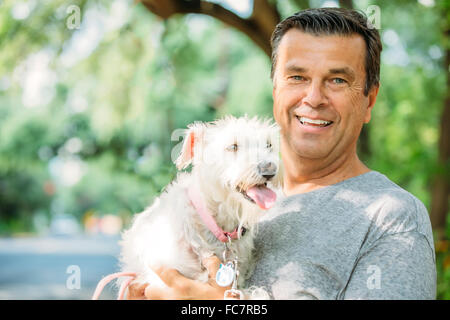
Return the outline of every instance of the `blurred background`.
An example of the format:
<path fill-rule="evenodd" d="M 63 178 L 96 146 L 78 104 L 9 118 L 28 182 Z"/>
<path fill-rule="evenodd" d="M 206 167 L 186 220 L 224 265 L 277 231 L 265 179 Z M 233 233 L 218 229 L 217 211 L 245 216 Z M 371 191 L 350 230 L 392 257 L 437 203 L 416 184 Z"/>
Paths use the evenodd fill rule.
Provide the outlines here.
<path fill-rule="evenodd" d="M 270 35 L 277 22 L 301 9 L 312 7 L 350 7 L 362 10 L 379 25 L 383 43 L 380 93 L 369 125 L 364 128 L 359 145 L 359 155 L 371 169 L 380 171 L 424 202 L 429 210 L 435 234 L 438 275 L 438 299 L 450 299 L 450 228 L 449 209 L 450 103 L 449 96 L 450 0 L 353 1 L 349 0 L 145 0 L 37 1 L 9 0 L 0 2 L 0 299 L 89 299 L 101 277 L 117 270 L 118 241 L 121 230 L 128 226 L 134 213 L 141 212 L 176 174 L 170 153 L 182 139 L 176 132 L 195 120 L 209 121 L 226 114 L 272 116 L 272 105 L 270 71 Z M 116 292 L 109 287 L 101 298 L 113 298 Z"/>

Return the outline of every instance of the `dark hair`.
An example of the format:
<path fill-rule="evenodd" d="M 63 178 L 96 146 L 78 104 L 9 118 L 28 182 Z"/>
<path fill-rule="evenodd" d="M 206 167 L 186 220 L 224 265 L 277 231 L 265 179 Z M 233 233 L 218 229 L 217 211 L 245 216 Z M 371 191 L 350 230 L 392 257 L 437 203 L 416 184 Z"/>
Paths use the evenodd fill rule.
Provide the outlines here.
<path fill-rule="evenodd" d="M 379 86 L 380 70 L 380 56 L 382 49 L 382 45 L 378 30 L 370 24 L 365 14 L 356 10 L 340 8 L 315 8 L 300 11 L 285 19 L 278 24 L 272 34 L 271 40 L 272 52 L 272 63 L 271 78 L 273 79 L 276 66 L 277 54 L 277 50 L 280 42 L 283 36 L 289 29 L 294 28 L 317 36 L 324 35 L 347 35 L 358 34 L 362 36 L 366 44 L 366 56 L 365 60 L 366 82 L 364 93 L 367 96 L 370 89 L 375 85 Z"/>

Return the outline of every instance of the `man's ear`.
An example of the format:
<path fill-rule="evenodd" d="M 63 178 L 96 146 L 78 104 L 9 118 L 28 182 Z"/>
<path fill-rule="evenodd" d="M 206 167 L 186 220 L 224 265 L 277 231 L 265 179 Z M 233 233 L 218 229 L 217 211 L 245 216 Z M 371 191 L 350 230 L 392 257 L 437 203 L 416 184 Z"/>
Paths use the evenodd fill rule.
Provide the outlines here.
<path fill-rule="evenodd" d="M 365 117 L 364 119 L 364 123 L 369 123 L 371 118 L 371 113 L 375 104 L 379 89 L 380 84 L 379 84 L 375 86 L 369 91 L 368 98 L 368 104 Z"/>
<path fill-rule="evenodd" d="M 175 163 L 179 171 L 189 166 L 193 161 L 195 153 L 201 153 L 203 142 L 204 132 L 206 128 L 205 124 L 198 122 L 196 122 L 188 126 L 181 151 Z"/>

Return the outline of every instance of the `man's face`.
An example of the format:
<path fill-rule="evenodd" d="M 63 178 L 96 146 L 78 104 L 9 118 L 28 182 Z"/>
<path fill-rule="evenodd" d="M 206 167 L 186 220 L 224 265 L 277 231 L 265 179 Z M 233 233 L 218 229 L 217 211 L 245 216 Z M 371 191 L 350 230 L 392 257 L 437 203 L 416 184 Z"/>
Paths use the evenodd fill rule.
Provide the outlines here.
<path fill-rule="evenodd" d="M 345 36 L 315 36 L 296 29 L 290 29 L 283 37 L 279 45 L 274 81 L 273 97 L 274 101 L 273 113 L 274 117 L 281 128 L 284 146 L 302 158 L 313 159 L 327 159 L 332 161 L 343 155 L 356 151 L 356 143 L 363 124 L 369 122 L 373 105 L 379 88 L 372 89 L 368 96 L 364 96 L 365 81 L 366 77 L 364 65 L 366 50 L 364 39 L 359 35 Z"/>

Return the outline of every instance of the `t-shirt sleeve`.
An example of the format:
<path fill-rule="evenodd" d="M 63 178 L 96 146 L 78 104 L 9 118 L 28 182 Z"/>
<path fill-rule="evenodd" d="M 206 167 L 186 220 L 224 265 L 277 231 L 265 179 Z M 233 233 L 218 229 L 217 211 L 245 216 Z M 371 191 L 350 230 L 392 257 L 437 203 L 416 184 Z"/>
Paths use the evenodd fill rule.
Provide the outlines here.
<path fill-rule="evenodd" d="M 346 287 L 341 296 L 342 299 L 400 299 L 423 300 L 436 298 L 436 270 L 434 250 L 424 235 L 416 231 L 405 232 L 386 235 L 377 240 L 367 251 L 362 254 L 356 263 Z"/>

